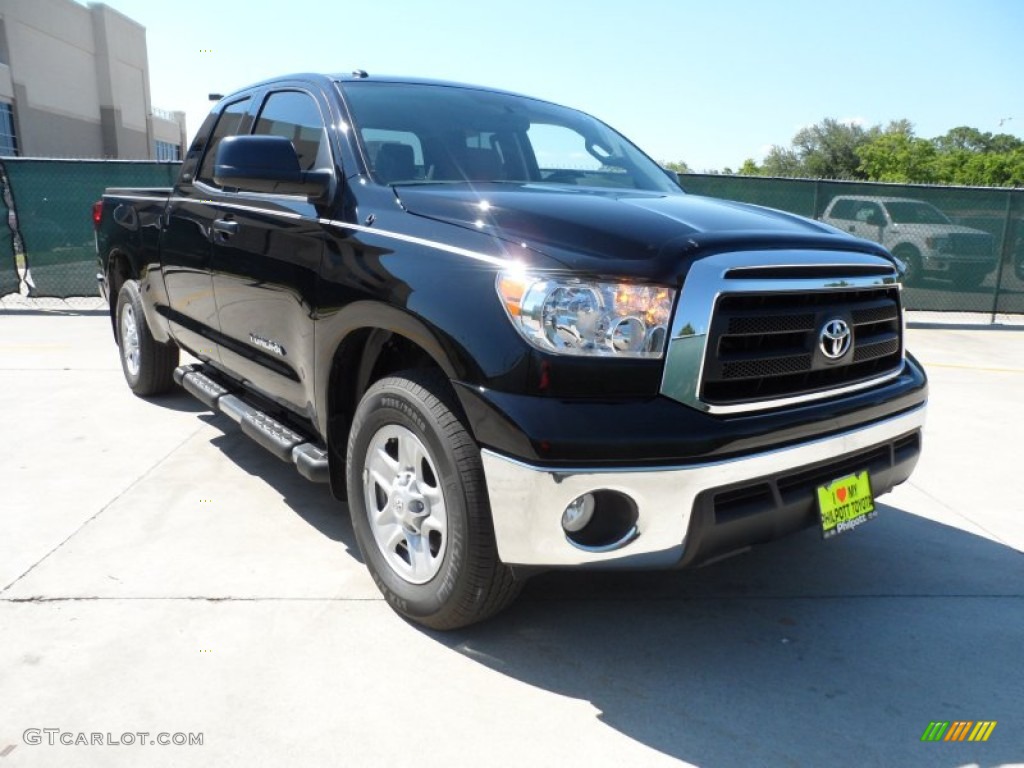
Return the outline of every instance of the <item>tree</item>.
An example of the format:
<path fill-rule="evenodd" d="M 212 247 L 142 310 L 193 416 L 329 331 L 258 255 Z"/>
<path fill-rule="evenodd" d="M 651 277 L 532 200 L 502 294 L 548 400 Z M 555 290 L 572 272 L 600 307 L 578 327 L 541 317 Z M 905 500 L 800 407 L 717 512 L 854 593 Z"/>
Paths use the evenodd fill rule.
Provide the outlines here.
<path fill-rule="evenodd" d="M 665 169 L 673 171 L 677 173 L 692 173 L 691 169 L 685 161 L 679 160 L 677 161 L 663 162 L 662 165 Z"/>
<path fill-rule="evenodd" d="M 809 176 L 820 178 L 852 179 L 865 178 L 864 173 L 860 169 L 859 149 L 877 134 L 877 126 L 868 131 L 858 124 L 827 118 L 818 123 L 798 131 L 792 142 L 795 152 Z"/>
<path fill-rule="evenodd" d="M 752 158 L 747 158 L 737 172 L 741 175 L 752 176 L 858 179 L 899 183 L 957 184 L 983 186 L 1024 186 L 1024 140 L 1009 134 L 994 134 L 967 126 L 959 126 L 938 137 L 927 139 L 916 136 L 913 124 L 907 119 L 891 120 L 886 126 L 876 125 L 866 128 L 854 123 L 825 118 L 821 122 L 800 130 L 794 137 L 790 147 L 774 145 L 760 165 Z"/>
<path fill-rule="evenodd" d="M 763 175 L 763 169 L 759 167 L 753 158 L 746 158 L 738 171 L 739 175 L 753 176 L 758 175 Z"/>
<path fill-rule="evenodd" d="M 962 150 L 973 153 L 1008 153 L 1024 147 L 1024 141 L 1009 134 L 993 134 L 989 132 L 982 132 L 975 128 L 964 126 L 960 126 L 950 130 L 944 135 L 932 140 L 939 152 L 954 152 Z"/>
<path fill-rule="evenodd" d="M 792 177 L 858 179 L 865 178 L 858 152 L 861 147 L 880 133 L 880 128 L 876 126 L 867 130 L 855 123 L 826 118 L 820 122 L 802 129 L 794 136 L 790 148 L 774 145 L 760 167 L 752 159 L 741 168 L 740 174 Z"/>
<path fill-rule="evenodd" d="M 937 166 L 937 176 L 944 183 L 978 186 L 1024 186 L 1024 147 L 1010 152 L 971 152 L 963 149 L 938 155 Z"/>
<path fill-rule="evenodd" d="M 1010 153 L 1018 150 L 1024 148 L 1024 141 L 1017 137 L 1007 134 L 996 134 L 991 137 L 989 145 L 989 151 L 996 153 Z"/>
<path fill-rule="evenodd" d="M 794 151 L 774 144 L 769 151 L 761 167 L 761 174 L 766 176 L 789 177 L 799 177 L 808 175 L 806 168 Z"/>
<path fill-rule="evenodd" d="M 936 183 L 939 179 L 939 169 L 937 163 L 938 152 L 933 142 L 914 136 L 912 127 L 908 121 L 899 121 L 890 124 L 886 130 L 860 147 L 857 152 L 860 159 L 859 169 L 865 179 L 902 183 Z"/>
<path fill-rule="evenodd" d="M 959 151 L 976 152 L 984 152 L 990 149 L 992 134 L 984 134 L 976 128 L 965 126 L 960 126 L 949 130 L 945 135 L 932 139 L 939 152 L 948 153 Z"/>

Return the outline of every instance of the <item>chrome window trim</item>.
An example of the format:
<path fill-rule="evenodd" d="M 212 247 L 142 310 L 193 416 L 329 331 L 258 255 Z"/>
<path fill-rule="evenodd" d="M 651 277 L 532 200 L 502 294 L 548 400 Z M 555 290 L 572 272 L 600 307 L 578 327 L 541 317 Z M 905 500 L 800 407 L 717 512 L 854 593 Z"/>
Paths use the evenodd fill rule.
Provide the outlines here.
<path fill-rule="evenodd" d="M 169 198 L 167 197 L 163 197 L 140 195 L 134 195 L 129 196 L 131 201 L 137 201 L 156 202 L 167 203 Z M 115 193 L 108 193 L 104 192 L 101 198 L 108 199 L 125 200 L 126 196 Z"/>
<path fill-rule="evenodd" d="M 427 247 L 453 254 L 475 259 L 502 268 L 511 268 L 517 263 L 512 255 L 496 256 L 420 237 L 369 226 L 327 218 L 309 216 L 296 212 L 268 208 L 256 205 L 248 205 L 243 203 L 175 195 L 170 198 L 171 203 L 206 203 L 220 207 L 293 219 L 300 219 L 340 228 L 371 234 Z M 275 196 L 283 203 L 299 200 L 304 202 L 304 198 L 288 195 Z M 201 186 L 219 195 L 224 195 L 224 190 L 214 190 L 197 182 L 194 186 Z"/>
<path fill-rule="evenodd" d="M 252 205 L 230 202 L 235 199 L 243 200 L 251 200 L 255 202 L 265 201 L 269 203 L 277 202 L 291 205 L 300 204 L 312 207 L 307 195 L 299 194 L 264 193 L 212 187 L 201 181 L 195 180 L 192 184 L 193 188 L 201 193 L 210 195 L 210 197 L 190 197 L 182 195 L 172 195 L 171 202 L 196 202 L 244 210 L 249 210 L 261 213 L 274 213 L 294 218 L 302 215 Z M 316 220 L 316 217 L 306 216 L 309 220 Z M 226 199 L 214 200 L 213 196 Z"/>
<path fill-rule="evenodd" d="M 776 293 L 814 291 L 828 292 L 891 288 L 902 289 L 892 262 L 880 256 L 853 252 L 764 250 L 720 253 L 696 261 L 691 267 L 680 292 L 671 327 L 660 390 L 662 394 L 697 410 L 720 415 L 754 412 L 811 402 L 866 389 L 897 377 L 902 367 L 866 381 L 821 391 L 748 403 L 721 405 L 710 404 L 700 399 L 709 332 L 717 299 L 724 293 Z M 845 267 L 862 267 L 866 265 L 876 267 L 890 274 L 871 276 L 796 278 L 729 278 L 726 273 L 735 269 L 773 269 L 830 268 L 840 272 Z M 901 339 L 901 361 L 905 361 L 905 327 Z M 906 325 L 901 304 L 901 325 Z"/>

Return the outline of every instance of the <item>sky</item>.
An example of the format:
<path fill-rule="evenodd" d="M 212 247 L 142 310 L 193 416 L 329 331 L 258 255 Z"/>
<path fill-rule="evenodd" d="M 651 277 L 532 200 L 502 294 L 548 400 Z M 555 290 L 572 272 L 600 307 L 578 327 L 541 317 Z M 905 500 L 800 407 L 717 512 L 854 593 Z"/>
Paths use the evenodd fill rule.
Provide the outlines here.
<path fill-rule="evenodd" d="M 1024 137 L 1024 0 L 629 0 L 481 0 L 172 0 L 106 0 L 106 4 L 146 26 L 152 106 L 186 112 L 190 140 L 210 109 L 208 93 L 225 93 L 272 76 L 305 71 L 409 75 L 499 87 L 589 111 L 627 136 L 658 161 L 685 161 L 693 170 L 737 169 L 747 157 L 761 160 L 773 144 L 788 146 L 797 130 L 827 117 L 873 124 L 908 118 L 919 136 L 930 138 L 962 125 Z"/>

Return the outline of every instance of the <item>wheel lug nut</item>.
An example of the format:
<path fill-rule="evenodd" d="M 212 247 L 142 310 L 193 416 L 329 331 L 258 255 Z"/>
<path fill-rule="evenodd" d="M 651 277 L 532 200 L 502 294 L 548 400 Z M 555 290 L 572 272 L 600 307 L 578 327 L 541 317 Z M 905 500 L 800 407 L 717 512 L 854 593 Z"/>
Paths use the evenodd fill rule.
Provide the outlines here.
<path fill-rule="evenodd" d="M 409 503 L 409 508 L 410 512 L 414 514 L 418 514 L 422 513 L 425 507 L 422 501 L 418 500 L 414 500 Z"/>

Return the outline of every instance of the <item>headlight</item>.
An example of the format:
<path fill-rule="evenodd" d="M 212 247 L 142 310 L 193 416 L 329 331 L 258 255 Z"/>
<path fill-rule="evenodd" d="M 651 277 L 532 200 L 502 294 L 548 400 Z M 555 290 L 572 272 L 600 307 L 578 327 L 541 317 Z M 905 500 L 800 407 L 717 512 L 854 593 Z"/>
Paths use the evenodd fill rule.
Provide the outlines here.
<path fill-rule="evenodd" d="M 663 355 L 668 334 L 667 329 L 676 292 L 665 287 L 623 283 L 596 282 L 564 278 L 547 278 L 502 272 L 497 279 L 498 293 L 509 316 L 519 332 L 533 345 L 544 351 L 572 355 L 659 359 Z"/>

